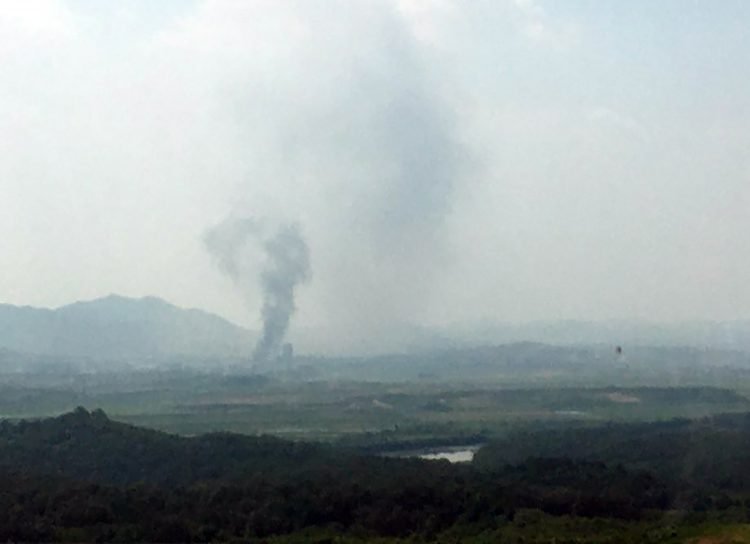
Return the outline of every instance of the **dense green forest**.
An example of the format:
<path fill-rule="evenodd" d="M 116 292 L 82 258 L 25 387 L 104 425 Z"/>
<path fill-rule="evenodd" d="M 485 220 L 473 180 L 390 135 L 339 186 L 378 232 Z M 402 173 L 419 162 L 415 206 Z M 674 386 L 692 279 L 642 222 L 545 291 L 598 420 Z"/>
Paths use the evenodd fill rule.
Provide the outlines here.
<path fill-rule="evenodd" d="M 483 538 L 548 542 L 544 538 L 601 538 L 605 533 L 622 542 L 667 541 L 713 521 L 740 523 L 750 514 L 750 414 L 740 414 L 656 423 L 610 424 L 601 427 L 519 430 L 482 448 L 472 464 L 372 456 L 352 447 L 284 441 L 278 438 L 221 433 L 182 437 L 112 421 L 102 412 L 79 409 L 56 418 L 0 424 L 0 539 L 14 541 L 230 541 L 234 539 L 287 539 L 303 541 L 331 538 L 479 541 Z"/>

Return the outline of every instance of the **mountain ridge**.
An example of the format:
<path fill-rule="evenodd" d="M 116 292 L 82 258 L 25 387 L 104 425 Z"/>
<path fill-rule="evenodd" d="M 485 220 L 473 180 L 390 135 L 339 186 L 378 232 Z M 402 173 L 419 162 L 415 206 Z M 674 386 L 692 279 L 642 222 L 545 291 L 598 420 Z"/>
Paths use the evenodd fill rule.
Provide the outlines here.
<path fill-rule="evenodd" d="M 36 355 L 113 360 L 144 359 L 155 358 L 160 359 L 184 356 L 245 356 L 251 352 L 254 337 L 253 333 L 221 317 L 199 309 L 183 309 L 157 297 L 131 298 L 113 294 L 102 298 L 76 302 L 53 309 L 0 304 L 0 348 L 10 351 Z"/>
<path fill-rule="evenodd" d="M 17 354 L 19 361 L 25 356 L 42 357 L 52 360 L 86 361 L 104 364 L 117 361 L 144 363 L 161 362 L 179 363 L 188 359 L 203 361 L 251 357 L 256 334 L 217 315 L 198 308 L 182 308 L 156 296 L 134 298 L 112 294 L 97 299 L 78 301 L 55 308 L 43 308 L 0 303 L 0 350 L 6 350 L 2 359 L 11 359 L 10 352 Z M 451 326 L 402 326 L 394 336 L 355 331 L 367 342 L 346 342 L 350 335 L 332 334 L 330 330 L 297 327 L 288 335 L 298 353 L 314 353 L 329 357 L 375 357 L 398 354 L 421 354 L 438 350 L 465 349 L 479 346 L 531 342 L 562 346 L 615 346 L 688 347 L 697 349 L 728 350 L 750 352 L 750 320 L 699 321 L 676 323 L 654 323 L 635 320 L 558 320 L 514 324 L 483 322 L 458 324 Z"/>

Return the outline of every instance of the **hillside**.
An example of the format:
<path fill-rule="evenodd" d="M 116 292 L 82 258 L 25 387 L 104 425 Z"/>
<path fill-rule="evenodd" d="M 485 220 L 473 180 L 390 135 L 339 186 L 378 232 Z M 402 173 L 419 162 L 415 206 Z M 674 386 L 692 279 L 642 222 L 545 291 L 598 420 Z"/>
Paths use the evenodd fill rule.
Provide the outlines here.
<path fill-rule="evenodd" d="M 300 470 L 311 463 L 321 463 L 329 460 L 326 448 L 313 444 L 287 442 L 271 437 L 256 437 L 225 433 L 215 433 L 189 438 L 137 427 L 111 420 L 100 410 L 89 412 L 81 407 L 74 411 L 55 418 L 20 422 L 16 425 L 0 422 L 0 469 L 12 469 L 109 484 L 127 485 L 141 481 L 162 485 L 183 485 L 196 481 L 218 479 L 233 479 L 256 473 L 269 473 L 280 468 Z"/>
<path fill-rule="evenodd" d="M 515 464 L 531 457 L 569 459 L 576 462 L 605 462 L 635 469 L 647 469 L 662 478 L 704 490 L 745 493 L 750 487 L 750 413 L 720 415 L 693 420 L 683 419 L 645 424 L 609 424 L 599 427 L 534 430 L 511 433 L 508 437 L 489 444 L 478 453 L 474 461 L 476 466 L 495 471 L 507 464 Z"/>
<path fill-rule="evenodd" d="M 61 358 L 84 358 L 106 360 L 160 359 L 186 355 L 195 356 L 236 356 L 250 353 L 253 339 L 251 333 L 217 316 L 200 310 L 179 308 L 159 298 L 151 297 L 136 299 L 113 295 L 86 302 L 79 302 L 56 309 L 46 309 L 0 305 L 0 350 Z"/>
<path fill-rule="evenodd" d="M 329 541 L 309 535 L 338 535 L 365 542 L 382 538 L 450 542 L 685 542 L 672 537 L 701 530 L 706 519 L 732 523 L 747 521 L 747 468 L 748 416 L 743 414 L 693 421 L 531 432 L 509 457 L 502 442 L 486 447 L 473 465 L 359 455 L 352 449 L 224 433 L 186 438 L 112 422 L 103 412 L 80 409 L 53 419 L 0 424 L 0 539 L 12 541 L 157 541 L 161 542 L 256 541 L 277 535 L 297 534 L 289 542 Z"/>

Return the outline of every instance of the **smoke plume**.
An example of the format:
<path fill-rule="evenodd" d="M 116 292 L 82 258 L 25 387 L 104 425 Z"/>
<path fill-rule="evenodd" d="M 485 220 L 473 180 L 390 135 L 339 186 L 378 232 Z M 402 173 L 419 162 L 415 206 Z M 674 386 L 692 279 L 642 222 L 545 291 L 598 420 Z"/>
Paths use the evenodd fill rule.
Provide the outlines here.
<path fill-rule="evenodd" d="M 341 1 L 331 17 L 320 15 L 330 10 L 319 3 L 291 1 L 278 2 L 255 18 L 265 44 L 274 44 L 273 62 L 257 63 L 258 55 L 249 51 L 240 61 L 237 83 L 225 87 L 238 140 L 243 181 L 234 202 L 244 202 L 263 217 L 301 217 L 316 261 L 315 311 L 306 316 L 306 325 L 326 332 L 314 334 L 315 340 L 341 350 L 379 349 L 388 338 L 402 337 L 404 324 L 431 319 L 437 285 L 453 262 L 451 220 L 457 190 L 466 184 L 472 162 L 463 146 L 452 101 L 454 97 L 438 84 L 424 44 L 417 39 L 401 13 L 386 3 L 366 3 L 366 8 Z M 304 30 L 292 35 L 262 34 L 269 29 L 260 22 L 277 19 L 290 27 Z M 276 312 L 269 305 L 264 303 L 264 321 Z M 227 262 L 222 267 L 232 273 L 237 263 Z M 264 340 L 258 346 L 258 357 L 266 352 Z M 276 335 L 268 328 L 267 341 L 273 343 Z M 255 271 L 253 281 L 266 281 Z"/>
<path fill-rule="evenodd" d="M 227 274 L 242 292 L 248 302 L 252 300 L 259 281 L 262 295 L 262 333 L 256 345 L 253 356 L 255 361 L 266 362 L 279 356 L 285 336 L 295 309 L 295 288 L 310 278 L 311 271 L 308 247 L 297 224 L 283 224 L 269 232 L 265 224 L 252 218 L 227 219 L 209 231 L 204 238 L 205 245 L 216 261 L 220 269 Z"/>

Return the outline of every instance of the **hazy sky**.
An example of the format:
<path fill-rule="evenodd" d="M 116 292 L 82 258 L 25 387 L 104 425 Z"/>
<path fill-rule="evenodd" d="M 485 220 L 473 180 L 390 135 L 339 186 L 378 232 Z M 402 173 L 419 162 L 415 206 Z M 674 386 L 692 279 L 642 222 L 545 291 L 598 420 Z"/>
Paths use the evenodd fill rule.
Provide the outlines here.
<path fill-rule="evenodd" d="M 52 307 L 113 292 L 131 296 L 158 295 L 179 305 L 205 308 L 256 328 L 261 297 L 247 305 L 214 264 L 202 241 L 207 230 L 228 217 L 252 216 L 266 222 L 298 224 L 310 247 L 312 278 L 299 290 L 297 326 L 326 326 L 337 332 L 385 334 L 399 322 L 444 323 L 481 319 L 510 320 L 635 317 L 659 320 L 750 317 L 750 1 L 664 1 L 407 0 L 191 1 L 5 0 L 0 11 L 0 302 Z"/>

